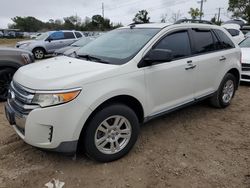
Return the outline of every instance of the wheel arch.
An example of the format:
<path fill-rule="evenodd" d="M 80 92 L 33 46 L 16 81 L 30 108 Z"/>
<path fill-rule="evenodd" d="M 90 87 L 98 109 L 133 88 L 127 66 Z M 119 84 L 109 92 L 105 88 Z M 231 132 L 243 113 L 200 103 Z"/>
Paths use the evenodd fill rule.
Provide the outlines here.
<path fill-rule="evenodd" d="M 6 60 L 8 61 L 0 61 L 0 70 L 4 68 L 11 68 L 16 69 L 16 70 L 22 66 L 23 65 L 17 62 L 11 61 Z"/>
<path fill-rule="evenodd" d="M 86 130 L 87 126 L 84 126 L 87 125 L 89 123 L 96 113 L 107 106 L 118 103 L 121 104 L 127 105 L 129 107 L 133 110 L 138 118 L 139 122 L 139 123 L 143 123 L 144 119 L 144 111 L 143 106 L 139 100 L 129 95 L 117 95 L 119 96 L 115 96 L 104 101 L 94 109 L 94 110 L 89 116 L 86 121 L 82 129 L 80 134 L 79 139 L 78 145 L 81 145 L 83 139 L 80 138 L 84 135 L 84 134 Z"/>
<path fill-rule="evenodd" d="M 238 69 L 234 68 L 231 69 L 226 73 L 230 73 L 235 76 L 237 83 L 236 89 L 238 89 L 240 81 L 240 73 Z"/>

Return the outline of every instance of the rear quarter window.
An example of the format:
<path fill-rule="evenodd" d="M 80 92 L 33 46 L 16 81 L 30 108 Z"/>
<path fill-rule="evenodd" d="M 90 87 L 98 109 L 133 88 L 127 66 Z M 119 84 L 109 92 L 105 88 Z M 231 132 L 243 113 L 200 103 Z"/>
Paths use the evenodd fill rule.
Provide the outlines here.
<path fill-rule="evenodd" d="M 73 33 L 74 32 L 64 32 L 64 38 L 67 39 L 75 39 L 75 37 Z"/>
<path fill-rule="evenodd" d="M 220 42 L 220 49 L 228 49 L 235 48 L 235 46 L 231 39 L 221 30 L 217 29 L 214 30 L 214 31 L 218 38 Z"/>
<path fill-rule="evenodd" d="M 81 38 L 82 36 L 83 35 L 79 32 L 75 32 L 75 34 L 77 38 Z"/>

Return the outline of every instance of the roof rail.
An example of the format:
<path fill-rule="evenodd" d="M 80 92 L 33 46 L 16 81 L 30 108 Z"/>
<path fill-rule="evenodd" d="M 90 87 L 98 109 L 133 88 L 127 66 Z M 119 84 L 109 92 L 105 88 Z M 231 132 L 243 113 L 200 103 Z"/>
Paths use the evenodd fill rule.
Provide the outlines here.
<path fill-rule="evenodd" d="M 195 23 L 208 24 L 213 25 L 213 23 L 209 21 L 205 20 L 201 20 L 187 19 L 181 19 L 177 21 L 173 24 L 189 23 Z"/>

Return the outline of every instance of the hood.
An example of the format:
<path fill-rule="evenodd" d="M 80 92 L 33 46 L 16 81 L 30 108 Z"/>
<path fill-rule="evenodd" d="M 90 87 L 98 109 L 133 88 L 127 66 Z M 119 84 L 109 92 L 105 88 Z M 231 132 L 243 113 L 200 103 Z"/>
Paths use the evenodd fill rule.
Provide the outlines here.
<path fill-rule="evenodd" d="M 22 67 L 18 70 L 14 76 L 13 80 L 22 85 L 28 88 L 36 90 L 53 90 L 68 89 L 77 87 L 81 87 L 84 84 L 95 81 L 100 80 L 105 78 L 105 75 L 109 77 L 109 74 L 102 74 L 106 72 L 111 71 L 120 66 L 99 63 L 77 59 L 69 57 L 62 56 L 57 57 L 41 61 L 37 63 L 32 64 Z"/>
<path fill-rule="evenodd" d="M 63 54 L 63 53 L 71 48 L 71 46 L 67 46 L 56 50 L 55 51 L 54 53 L 60 55 L 58 54 Z"/>
<path fill-rule="evenodd" d="M 250 48 L 241 48 L 242 54 L 242 61 L 243 63 L 247 63 L 250 64 Z"/>
<path fill-rule="evenodd" d="M 16 45 L 20 45 L 28 43 L 33 43 L 38 41 L 35 40 L 27 40 L 18 42 L 17 43 Z"/>
<path fill-rule="evenodd" d="M 26 53 L 32 55 L 32 53 L 26 50 L 21 49 L 17 48 L 7 47 L 0 47 L 0 55 L 3 54 L 9 54 L 10 55 L 15 54 L 19 54 Z"/>
<path fill-rule="evenodd" d="M 72 47 L 70 48 L 63 53 L 64 55 L 68 56 L 72 54 L 76 51 L 80 49 L 82 47 Z"/>

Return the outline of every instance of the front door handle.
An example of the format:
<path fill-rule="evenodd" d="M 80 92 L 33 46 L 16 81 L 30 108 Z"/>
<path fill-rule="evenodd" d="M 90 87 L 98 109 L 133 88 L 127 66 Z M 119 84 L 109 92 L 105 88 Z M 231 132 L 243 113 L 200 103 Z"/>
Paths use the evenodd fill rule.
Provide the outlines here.
<path fill-rule="evenodd" d="M 221 61 L 225 61 L 226 59 L 226 57 L 222 56 L 222 58 L 221 56 L 219 60 Z"/>
<path fill-rule="evenodd" d="M 187 65 L 189 66 L 184 69 L 187 70 L 193 69 L 197 66 L 196 65 L 190 64 Z"/>

